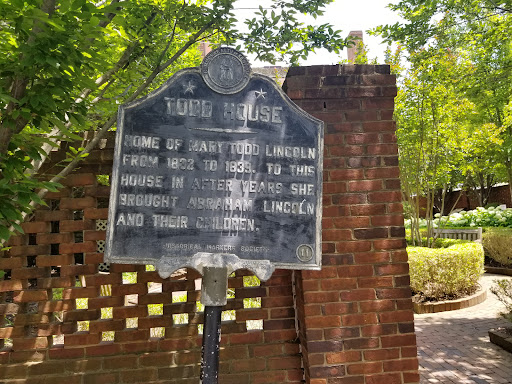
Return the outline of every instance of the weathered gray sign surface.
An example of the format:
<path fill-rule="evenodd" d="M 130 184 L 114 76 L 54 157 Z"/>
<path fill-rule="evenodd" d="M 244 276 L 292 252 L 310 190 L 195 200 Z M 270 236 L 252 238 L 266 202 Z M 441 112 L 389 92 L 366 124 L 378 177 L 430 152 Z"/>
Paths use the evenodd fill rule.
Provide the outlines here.
<path fill-rule="evenodd" d="M 250 72 L 249 64 L 243 55 L 229 48 L 222 48 L 209 54 L 200 67 L 180 71 L 163 86 L 145 98 L 120 107 L 116 142 L 105 259 L 112 262 L 155 264 L 163 277 L 178 268 L 188 266 L 198 269 L 208 265 L 227 264 L 231 269 L 248 268 L 267 279 L 274 268 L 317 269 L 320 265 L 321 206 L 323 129 L 322 122 L 310 116 L 293 104 L 272 79 Z"/>

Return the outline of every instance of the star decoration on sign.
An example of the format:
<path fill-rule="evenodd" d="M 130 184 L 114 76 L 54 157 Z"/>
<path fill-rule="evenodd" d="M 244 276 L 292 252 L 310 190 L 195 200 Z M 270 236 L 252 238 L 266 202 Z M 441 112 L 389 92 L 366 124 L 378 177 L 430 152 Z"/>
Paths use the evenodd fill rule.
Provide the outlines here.
<path fill-rule="evenodd" d="M 194 89 L 198 87 L 191 82 L 193 81 L 189 81 L 188 84 L 183 84 L 184 89 L 184 93 L 186 94 L 190 92 L 192 94 L 194 94 Z"/>
<path fill-rule="evenodd" d="M 265 94 L 266 96 L 267 92 L 264 92 L 260 87 L 260 91 L 255 91 L 256 99 L 259 99 L 260 97 L 264 99 L 265 99 Z"/>

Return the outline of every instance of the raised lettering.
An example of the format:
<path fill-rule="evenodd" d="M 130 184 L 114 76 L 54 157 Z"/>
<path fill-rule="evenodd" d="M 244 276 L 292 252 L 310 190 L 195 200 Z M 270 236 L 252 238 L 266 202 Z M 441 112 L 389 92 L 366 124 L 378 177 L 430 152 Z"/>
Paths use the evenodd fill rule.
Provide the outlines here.
<path fill-rule="evenodd" d="M 245 193 L 254 193 L 277 194 L 281 194 L 283 189 L 282 183 L 278 182 L 272 182 L 260 181 L 262 182 L 254 181 L 248 181 L 242 180 L 241 183 L 242 191 Z"/>
<path fill-rule="evenodd" d="M 307 159 L 314 160 L 316 157 L 316 149 L 307 147 L 297 147 L 266 145 L 265 148 L 265 155 L 269 157 L 282 158 Z"/>
<path fill-rule="evenodd" d="M 243 212 L 252 211 L 253 207 L 253 199 L 234 199 L 230 198 L 202 197 L 195 197 L 190 197 L 186 209 L 207 210 L 237 211 Z"/>
<path fill-rule="evenodd" d="M 263 205 L 263 212 L 268 213 L 292 214 L 297 215 L 314 215 L 315 209 L 314 203 L 304 201 L 300 202 L 286 201 L 264 200 Z"/>
<path fill-rule="evenodd" d="M 149 149 L 160 149 L 160 143 L 161 137 L 148 136 L 126 135 L 124 139 L 124 145 L 128 147 L 142 148 Z"/>
<path fill-rule="evenodd" d="M 121 174 L 120 183 L 121 186 L 144 187 L 156 187 L 160 188 L 163 187 L 163 176 L 148 175 L 140 174 L 128 174 L 124 173 Z"/>
<path fill-rule="evenodd" d="M 154 194 L 132 194 L 120 193 L 119 196 L 119 205 L 126 206 L 150 207 L 159 208 L 165 208 L 176 207 L 176 203 L 179 197 L 174 196 Z"/>
<path fill-rule="evenodd" d="M 174 229 L 187 228 L 188 226 L 188 216 L 180 216 L 168 215 L 154 214 L 152 216 L 153 222 L 153 226 L 159 228 L 176 228 Z"/>
<path fill-rule="evenodd" d="M 212 217 L 205 217 L 199 216 L 196 220 L 196 228 L 203 230 L 210 231 L 238 232 L 253 232 L 257 231 L 254 219 L 242 218 L 234 218 Z"/>
<path fill-rule="evenodd" d="M 194 178 L 192 182 L 191 189 L 194 190 L 201 190 L 222 191 L 226 191 L 231 192 L 233 189 L 233 181 L 230 179 L 220 179 L 198 178 Z"/>
<path fill-rule="evenodd" d="M 293 195 L 300 195 L 309 196 L 314 195 L 314 184 L 306 184 L 292 183 L 290 186 L 290 190 Z"/>
<path fill-rule="evenodd" d="M 166 141 L 166 149 L 171 150 L 179 151 L 180 149 L 183 145 L 183 140 L 178 138 L 168 138 Z"/>
<path fill-rule="evenodd" d="M 282 123 L 281 118 L 282 107 L 273 107 L 272 110 L 272 120 L 271 118 L 272 123 Z"/>
<path fill-rule="evenodd" d="M 128 166 L 146 168 L 158 168 L 159 160 L 158 156 L 140 155 L 130 155 L 124 154 L 122 160 L 123 166 Z"/>
<path fill-rule="evenodd" d="M 142 227 L 144 224 L 144 215 L 140 213 L 119 213 L 116 223 L 117 226 L 133 226 Z"/>
<path fill-rule="evenodd" d="M 213 109 L 211 101 L 205 100 L 192 99 L 178 98 L 179 99 L 166 97 L 164 98 L 167 108 L 166 113 L 171 116 L 185 116 L 205 118 L 211 118 Z"/>
<path fill-rule="evenodd" d="M 315 173 L 315 168 L 314 166 L 300 165 L 290 165 L 290 172 L 292 176 L 299 176 L 314 177 Z"/>

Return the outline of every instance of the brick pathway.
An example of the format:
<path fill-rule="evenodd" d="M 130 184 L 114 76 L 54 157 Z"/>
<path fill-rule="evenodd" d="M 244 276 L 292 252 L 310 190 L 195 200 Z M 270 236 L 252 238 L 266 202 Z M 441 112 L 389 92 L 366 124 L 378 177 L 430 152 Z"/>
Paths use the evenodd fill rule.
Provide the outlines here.
<path fill-rule="evenodd" d="M 421 379 L 421 384 L 436 383 L 483 384 L 512 383 L 512 354 L 491 343 L 487 333 L 488 329 L 511 324 L 499 318 L 497 314 L 503 309 L 502 305 L 489 290 L 487 300 L 483 303 L 473 307 L 461 310 L 431 314 L 415 315 L 415 325 L 418 343 Z M 480 282 L 489 288 L 495 278 L 512 278 L 503 276 L 485 274 Z"/>

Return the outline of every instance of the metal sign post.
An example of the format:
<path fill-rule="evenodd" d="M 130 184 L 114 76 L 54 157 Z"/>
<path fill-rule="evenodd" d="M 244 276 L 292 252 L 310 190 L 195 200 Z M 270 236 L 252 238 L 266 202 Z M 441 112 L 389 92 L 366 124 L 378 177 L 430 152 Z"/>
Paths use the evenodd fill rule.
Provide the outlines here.
<path fill-rule="evenodd" d="M 206 267 L 204 271 L 202 283 L 201 302 L 204 306 L 204 321 L 200 384 L 218 384 L 219 354 L 221 334 L 221 321 L 222 307 L 227 304 L 227 299 L 228 273 L 227 268 Z"/>
<path fill-rule="evenodd" d="M 205 307 L 202 372 L 202 383 L 217 383 L 221 307 L 226 304 L 227 275 L 238 269 L 250 270 L 261 280 L 269 280 L 275 268 L 319 270 L 321 263 L 321 233 L 323 158 L 323 123 L 297 107 L 271 78 L 253 73 L 245 56 L 232 48 L 220 48 L 209 53 L 199 67 L 179 71 L 160 88 L 142 99 L 119 107 L 104 260 L 113 263 L 154 265 L 163 279 L 178 269 L 187 267 L 195 269 L 203 275 L 202 301 Z"/>

